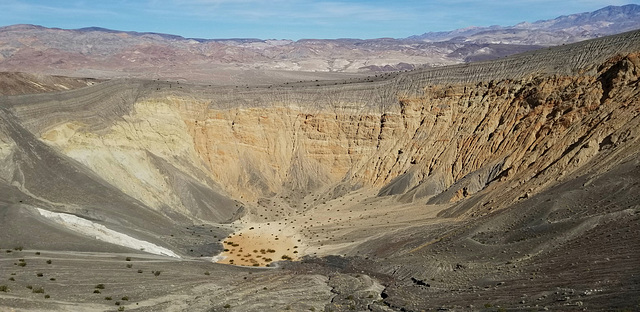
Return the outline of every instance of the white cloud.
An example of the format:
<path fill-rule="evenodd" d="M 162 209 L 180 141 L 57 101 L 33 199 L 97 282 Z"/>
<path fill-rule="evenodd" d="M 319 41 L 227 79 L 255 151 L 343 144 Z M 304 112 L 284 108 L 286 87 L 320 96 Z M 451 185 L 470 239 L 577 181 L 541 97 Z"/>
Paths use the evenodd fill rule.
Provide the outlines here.
<path fill-rule="evenodd" d="M 208 18 L 226 18 L 261 19 L 276 18 L 284 20 L 299 19 L 304 19 L 308 22 L 312 22 L 307 19 L 332 19 L 347 18 L 367 21 L 396 19 L 407 15 L 398 11 L 391 6 L 374 5 L 350 1 L 319 1 L 285 0 L 268 1 L 248 0 L 181 0 L 169 2 L 158 0 L 149 0 L 146 11 L 166 15 L 179 15 Z"/>
<path fill-rule="evenodd" d="M 111 17 L 119 15 L 117 12 L 107 9 L 88 6 L 81 2 L 68 5 L 56 5 L 52 2 L 46 1 L 42 3 L 38 1 L 28 1 L 9 0 L 1 2 L 0 6 L 0 11 L 2 11 L 5 18 L 9 20 L 16 19 L 24 19 L 28 20 L 41 18 L 43 16 L 51 16 L 71 18 L 99 16 L 103 17 L 107 16 L 111 16 Z"/>

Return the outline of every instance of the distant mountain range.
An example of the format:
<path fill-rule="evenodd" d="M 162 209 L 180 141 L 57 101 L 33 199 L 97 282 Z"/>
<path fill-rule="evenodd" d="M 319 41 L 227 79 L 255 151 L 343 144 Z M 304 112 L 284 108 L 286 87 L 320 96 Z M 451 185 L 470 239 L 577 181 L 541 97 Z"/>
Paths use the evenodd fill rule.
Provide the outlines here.
<path fill-rule="evenodd" d="M 408 37 L 407 39 L 431 42 L 454 41 L 452 42 L 484 44 L 488 43 L 499 44 L 543 45 L 547 46 L 573 42 L 634 30 L 640 28 L 640 5 L 630 4 L 622 6 L 608 6 L 597 11 L 568 15 L 549 20 L 543 20 L 532 23 L 525 22 L 512 26 L 471 27 L 443 32 L 430 32 L 415 36 Z"/>
<path fill-rule="evenodd" d="M 283 81 L 293 78 L 286 72 L 349 73 L 364 74 L 374 72 L 405 70 L 428 66 L 436 66 L 493 59 L 516 53 L 618 33 L 640 28 L 640 6 L 636 5 L 608 6 L 593 12 L 563 16 L 550 20 L 519 24 L 512 26 L 473 27 L 445 32 L 433 32 L 401 39 L 386 38 L 365 40 L 357 39 L 325 40 L 321 39 L 285 40 L 238 39 L 196 39 L 166 34 L 120 31 L 94 27 L 69 30 L 31 25 L 13 25 L 0 28 L 0 71 L 9 71 L 100 78 L 129 77 L 199 80 L 225 84 L 242 83 L 248 79 L 264 76 Z"/>

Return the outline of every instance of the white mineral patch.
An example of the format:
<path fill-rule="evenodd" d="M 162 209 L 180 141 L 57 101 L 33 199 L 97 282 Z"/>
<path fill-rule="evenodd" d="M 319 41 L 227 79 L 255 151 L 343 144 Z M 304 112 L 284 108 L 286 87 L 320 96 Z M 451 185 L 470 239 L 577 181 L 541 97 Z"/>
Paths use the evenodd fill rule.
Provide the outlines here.
<path fill-rule="evenodd" d="M 223 260 L 227 258 L 227 257 L 221 255 L 217 255 L 212 257 L 211 262 L 218 262 Z"/>
<path fill-rule="evenodd" d="M 126 247 L 142 250 L 149 253 L 179 258 L 179 256 L 170 250 L 145 241 L 133 238 L 125 234 L 109 229 L 102 225 L 70 214 L 51 212 L 40 208 L 36 208 L 41 215 L 69 229 L 84 235 L 106 242 Z"/>

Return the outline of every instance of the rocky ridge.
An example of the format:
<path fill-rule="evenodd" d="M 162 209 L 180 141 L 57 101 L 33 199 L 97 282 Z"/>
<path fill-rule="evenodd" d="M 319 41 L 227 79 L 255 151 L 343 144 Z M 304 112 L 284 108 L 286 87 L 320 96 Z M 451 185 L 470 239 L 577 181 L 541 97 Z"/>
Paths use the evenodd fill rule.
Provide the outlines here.
<path fill-rule="evenodd" d="M 5 95 L 16 95 L 36 93 L 41 93 L 59 91 L 69 90 L 92 85 L 102 81 L 95 79 L 88 79 L 74 78 L 55 76 L 37 75 L 24 73 L 10 72 L 2 72 L 0 75 L 0 94 Z"/>

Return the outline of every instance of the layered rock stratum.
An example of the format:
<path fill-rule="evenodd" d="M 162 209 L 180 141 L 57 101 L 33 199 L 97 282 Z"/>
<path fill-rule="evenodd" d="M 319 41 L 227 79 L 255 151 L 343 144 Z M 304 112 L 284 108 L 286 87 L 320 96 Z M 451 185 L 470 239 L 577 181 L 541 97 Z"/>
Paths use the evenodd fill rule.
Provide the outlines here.
<path fill-rule="evenodd" d="M 140 310 L 325 310 L 416 311 L 432 309 L 474 310 L 511 309 L 636 309 L 640 284 L 637 260 L 640 255 L 639 198 L 640 31 L 526 53 L 491 61 L 352 79 L 225 87 L 160 80 L 113 80 L 62 92 L 0 97 L 0 188 L 2 268 L 8 292 L 0 292 L 0 306 L 19 309 L 106 310 L 117 305 Z M 100 294 L 91 293 L 97 283 L 106 286 Z M 50 299 L 31 289 L 41 285 Z M 91 238 L 91 229 L 107 229 Z M 99 269 L 89 263 L 97 258 Z"/>

